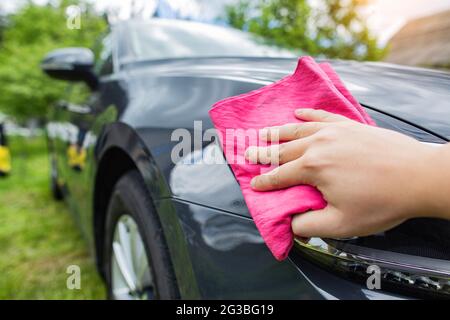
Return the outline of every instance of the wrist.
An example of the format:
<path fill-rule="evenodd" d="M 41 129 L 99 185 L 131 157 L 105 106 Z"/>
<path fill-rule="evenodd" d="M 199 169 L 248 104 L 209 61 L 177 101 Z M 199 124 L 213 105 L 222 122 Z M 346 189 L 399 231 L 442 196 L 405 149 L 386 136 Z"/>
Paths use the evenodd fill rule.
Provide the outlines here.
<path fill-rule="evenodd" d="M 417 208 L 413 217 L 444 218 L 450 218 L 450 145 L 443 145 L 441 146 L 424 146 L 424 156 L 419 159 L 417 174 L 414 178 L 418 191 L 416 191 L 418 203 L 416 204 Z"/>

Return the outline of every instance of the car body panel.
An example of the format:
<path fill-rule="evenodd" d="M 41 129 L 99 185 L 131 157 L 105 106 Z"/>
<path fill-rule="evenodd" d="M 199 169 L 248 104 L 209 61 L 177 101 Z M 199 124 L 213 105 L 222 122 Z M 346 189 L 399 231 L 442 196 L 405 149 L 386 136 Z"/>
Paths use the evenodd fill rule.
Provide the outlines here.
<path fill-rule="evenodd" d="M 338 277 L 305 261 L 300 264 L 292 262 L 296 257 L 294 252 L 288 259 L 281 262 L 275 260 L 262 239 L 255 225 L 251 219 L 203 206 L 179 200 L 165 199 L 156 202 L 166 228 L 165 235 L 172 239 L 179 239 L 169 244 L 173 252 L 178 252 L 173 257 L 175 266 L 183 266 L 177 270 L 177 279 L 183 284 L 180 288 L 182 298 L 194 299 L 207 297 L 211 299 L 405 299 L 401 296 L 380 290 L 372 291 L 362 286 Z M 168 211 L 176 212 L 177 219 L 166 220 Z"/>
<path fill-rule="evenodd" d="M 377 109 L 383 112 L 421 127 L 447 140 L 450 138 L 450 120 L 446 113 L 450 107 L 446 103 L 450 97 L 450 73 L 424 69 L 397 66 L 379 63 L 367 63 L 334 60 L 330 62 L 348 88 L 361 104 Z M 190 99 L 195 99 L 195 88 L 200 81 L 208 82 L 207 89 L 212 91 L 202 91 L 205 101 L 190 111 L 204 114 L 214 102 L 226 97 L 246 92 L 271 83 L 293 72 L 298 59 L 282 58 L 228 58 L 194 58 L 138 62 L 125 64 L 121 67 L 132 75 L 145 77 L 146 69 L 151 69 L 151 76 L 162 90 L 165 86 L 164 81 L 171 81 L 177 79 L 180 84 L 184 82 L 189 85 L 181 94 L 191 93 Z M 170 99 L 177 99 L 177 97 L 164 99 L 164 103 L 170 103 Z M 231 83 L 235 83 L 240 88 L 230 88 Z M 194 78 L 197 83 L 190 83 Z"/>

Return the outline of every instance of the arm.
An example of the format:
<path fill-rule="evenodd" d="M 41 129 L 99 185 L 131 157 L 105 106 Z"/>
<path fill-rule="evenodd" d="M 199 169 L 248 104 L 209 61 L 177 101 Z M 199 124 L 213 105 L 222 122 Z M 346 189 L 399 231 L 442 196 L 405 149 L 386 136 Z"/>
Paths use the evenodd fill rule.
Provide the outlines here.
<path fill-rule="evenodd" d="M 437 147 L 424 144 L 394 131 L 364 125 L 340 116 L 317 110 L 304 109 L 295 115 L 307 123 L 293 124 L 261 130 L 261 137 L 270 140 L 275 136 L 284 142 L 278 148 L 252 147 L 246 152 L 247 159 L 253 162 L 267 162 L 267 154 L 271 154 L 269 159 L 279 161 L 280 166 L 271 172 L 255 177 L 252 181 L 252 186 L 255 190 L 262 191 L 278 189 L 300 184 L 308 184 L 316 186 L 322 193 L 328 203 L 327 207 L 319 211 L 312 211 L 295 216 L 292 223 L 293 233 L 305 237 L 339 237 L 364 236 L 389 229 L 410 218 L 419 217 L 432 217 L 450 219 L 450 144 Z"/>

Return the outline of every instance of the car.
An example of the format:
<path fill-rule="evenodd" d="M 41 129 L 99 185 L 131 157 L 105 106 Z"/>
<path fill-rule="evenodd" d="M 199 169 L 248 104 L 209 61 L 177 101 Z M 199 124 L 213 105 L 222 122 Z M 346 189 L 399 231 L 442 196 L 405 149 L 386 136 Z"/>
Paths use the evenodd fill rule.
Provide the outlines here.
<path fill-rule="evenodd" d="M 214 103 L 224 98 L 244 93 L 274 82 L 293 72 L 298 58 L 294 53 L 268 45 L 246 33 L 225 27 L 193 22 L 153 18 L 147 21 L 133 20 L 118 23 L 100 40 L 96 55 L 88 48 L 63 48 L 49 53 L 42 61 L 42 70 L 50 76 L 71 82 L 64 99 L 53 106 L 47 128 L 53 196 L 58 199 L 64 198 L 88 243 L 99 271 L 106 283 L 111 299 L 407 299 L 421 297 L 450 298 L 450 221 L 435 219 L 412 219 L 391 230 L 371 236 L 347 239 L 322 239 L 296 240 L 287 260 L 279 262 L 274 258 L 264 243 L 250 215 L 235 177 L 226 163 L 204 161 L 204 154 L 213 151 L 220 158 L 223 154 L 215 140 L 193 139 L 178 161 L 172 161 L 174 151 L 180 142 L 177 130 L 200 136 L 213 127 L 208 112 Z M 450 73 L 379 63 L 333 60 L 328 59 L 348 88 L 379 126 L 401 132 L 422 142 L 438 146 L 450 140 Z"/>

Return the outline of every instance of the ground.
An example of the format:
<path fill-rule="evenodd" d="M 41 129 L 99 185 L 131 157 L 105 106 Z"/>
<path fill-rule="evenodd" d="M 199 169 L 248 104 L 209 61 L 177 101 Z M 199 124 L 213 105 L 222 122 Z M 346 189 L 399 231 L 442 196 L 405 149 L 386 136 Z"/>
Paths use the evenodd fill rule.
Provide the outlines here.
<path fill-rule="evenodd" d="M 57 202 L 52 199 L 49 189 L 49 177 L 48 160 L 45 141 L 42 137 L 34 138 L 13 137 L 10 142 L 12 161 L 12 174 L 7 177 L 0 177 L 0 299 L 105 299 L 104 285 L 97 273 L 92 259 L 87 250 L 87 246 L 63 202 Z M 81 274 L 80 289 L 71 290 L 67 288 L 67 279 L 71 274 L 67 274 L 67 268 L 72 265 L 80 266 Z"/>

